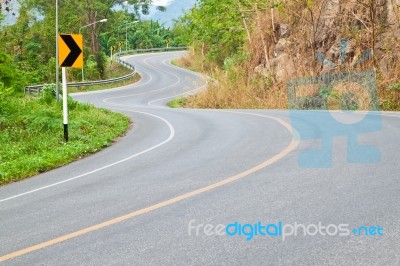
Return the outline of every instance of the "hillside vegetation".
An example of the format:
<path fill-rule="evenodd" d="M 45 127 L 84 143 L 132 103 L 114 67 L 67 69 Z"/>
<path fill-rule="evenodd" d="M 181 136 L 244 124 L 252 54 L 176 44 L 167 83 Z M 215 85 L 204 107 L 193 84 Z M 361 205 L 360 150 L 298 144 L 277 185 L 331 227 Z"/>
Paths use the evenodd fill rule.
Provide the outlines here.
<path fill-rule="evenodd" d="M 24 96 L 24 86 L 38 84 L 54 84 L 56 79 L 55 6 L 53 1 L 31 0 L 19 0 L 20 7 L 18 12 L 11 9 L 15 6 L 15 0 L 0 0 L 0 185 L 16 181 L 65 164 L 94 152 L 109 145 L 126 131 L 130 122 L 126 116 L 68 99 L 70 141 L 65 143 L 63 137 L 62 103 L 55 100 L 55 86 L 51 85 L 45 88 L 39 97 Z M 153 21 L 131 24 L 140 17 L 139 12 L 147 13 L 151 1 L 143 0 L 131 0 L 127 2 L 136 11 L 128 14 L 128 8 L 114 10 L 114 5 L 125 5 L 125 0 L 85 1 L 70 1 L 59 1 L 59 33 L 82 33 L 84 37 L 84 66 L 85 80 L 94 80 L 105 79 L 123 75 L 130 71 L 115 64 L 111 65 L 111 61 L 108 55 L 113 45 L 122 50 L 129 49 L 160 47 L 165 46 L 165 39 L 170 37 L 171 45 L 176 45 L 172 31 Z M 81 69 L 68 69 L 68 82 L 81 81 Z M 4 26 L 2 12 L 16 17 L 16 24 Z M 107 24 L 94 22 L 108 18 Z M 104 87 L 94 87 L 88 89 L 100 89 Z M 128 33 L 128 43 L 126 43 L 126 33 Z M 119 42 L 123 42 L 120 48 Z M 93 24 L 87 27 L 82 26 Z"/>
<path fill-rule="evenodd" d="M 248 0 L 200 0 L 195 8 L 180 21 L 178 25 L 187 29 L 181 37 L 192 45 L 189 57 L 180 60 L 181 65 L 201 71 L 215 78 L 216 82 L 209 83 L 209 89 L 185 100 L 186 105 L 191 107 L 212 108 L 288 108 L 287 83 L 295 78 L 310 77 L 338 73 L 371 70 L 376 73 L 379 91 L 379 105 L 382 110 L 400 110 L 400 104 L 400 0 L 351 0 L 347 1 L 331 0 L 268 0 L 264 1 Z M 317 97 L 324 97 L 322 88 L 305 88 Z M 346 93 L 355 89 L 343 89 Z"/>
<path fill-rule="evenodd" d="M 170 41 L 170 46 L 178 46 L 183 44 L 176 40 L 174 32 L 157 22 L 153 21 L 141 21 L 137 23 L 132 23 L 141 19 L 139 14 L 148 12 L 150 0 L 131 0 L 127 2 L 130 7 L 134 7 L 135 12 L 129 13 L 124 0 L 112 0 L 102 1 L 98 0 L 88 1 L 68 0 L 70 1 L 59 1 L 59 33 L 67 34 L 80 32 L 83 36 L 84 42 L 83 54 L 84 58 L 85 80 L 94 80 L 110 78 L 106 76 L 106 68 L 113 45 L 117 51 L 128 49 L 140 49 L 165 47 L 167 37 Z M 55 34 L 55 5 L 53 1 L 31 0 L 18 0 L 20 6 L 15 25 L 1 26 L 2 19 L 0 15 L 0 53 L 9 55 L 12 62 L 21 74 L 21 85 L 31 85 L 55 82 L 56 51 Z M 0 0 L 0 11 L 13 13 L 12 4 L 15 0 Z M 81 80 L 81 70 L 69 69 L 69 82 Z M 104 19 L 108 20 L 103 23 L 95 23 Z M 17 90 L 21 91 L 22 86 L 16 86 Z M 0 75 L 1 81 L 5 78 Z"/>

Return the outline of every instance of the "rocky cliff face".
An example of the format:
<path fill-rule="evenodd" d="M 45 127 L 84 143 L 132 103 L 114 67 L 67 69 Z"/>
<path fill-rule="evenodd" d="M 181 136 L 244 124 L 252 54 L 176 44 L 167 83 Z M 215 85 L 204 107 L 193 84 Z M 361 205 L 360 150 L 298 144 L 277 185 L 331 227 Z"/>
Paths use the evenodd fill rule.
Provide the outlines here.
<path fill-rule="evenodd" d="M 284 17 L 278 18 L 274 21 L 275 35 L 275 41 L 271 43 L 269 52 L 271 60 L 270 65 L 277 81 L 283 81 L 289 77 L 309 75 L 316 75 L 335 71 L 344 67 L 348 69 L 354 67 L 362 68 L 371 67 L 375 68 L 384 76 L 399 75 L 397 66 L 400 58 L 400 25 L 399 21 L 400 15 L 400 0 L 378 0 L 374 1 L 352 0 L 348 1 L 340 0 L 320 1 L 311 9 L 304 7 L 299 14 L 294 14 L 288 19 Z M 267 75 L 262 65 L 256 67 L 256 72 Z"/>

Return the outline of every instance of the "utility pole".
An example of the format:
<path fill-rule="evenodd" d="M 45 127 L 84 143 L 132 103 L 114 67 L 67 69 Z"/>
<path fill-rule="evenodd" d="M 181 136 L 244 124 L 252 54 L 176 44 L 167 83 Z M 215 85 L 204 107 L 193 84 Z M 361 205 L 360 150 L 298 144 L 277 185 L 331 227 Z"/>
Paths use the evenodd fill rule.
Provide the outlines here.
<path fill-rule="evenodd" d="M 58 27 L 58 0 L 56 0 L 56 27 L 56 48 L 56 100 L 59 101 L 59 65 L 58 67 L 59 61 L 59 49 L 58 34 L 59 36 Z"/>
<path fill-rule="evenodd" d="M 128 46 L 128 36 L 127 31 L 128 33 L 128 23 L 126 26 L 126 36 L 125 45 L 126 47 L 125 54 L 127 54 Z"/>
<path fill-rule="evenodd" d="M 128 26 L 132 24 L 138 23 L 140 21 L 135 21 L 128 23 L 124 26 L 126 26 L 126 32 L 125 47 L 126 47 L 125 54 L 127 54 L 128 48 Z"/>
<path fill-rule="evenodd" d="M 107 19 L 103 19 L 98 21 L 97 21 L 86 25 L 81 27 L 79 30 L 79 34 L 81 34 L 81 31 L 82 29 L 98 23 L 104 23 L 108 21 Z M 82 82 L 84 81 L 84 66 L 82 66 L 81 74 Z"/>

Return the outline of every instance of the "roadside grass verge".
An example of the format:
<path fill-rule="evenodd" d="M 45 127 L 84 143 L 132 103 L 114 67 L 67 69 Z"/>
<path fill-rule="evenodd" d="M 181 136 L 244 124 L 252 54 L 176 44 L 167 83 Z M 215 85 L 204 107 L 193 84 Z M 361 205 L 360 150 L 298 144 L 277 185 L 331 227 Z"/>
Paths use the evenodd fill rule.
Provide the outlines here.
<path fill-rule="evenodd" d="M 188 55 L 172 61 L 173 64 L 179 67 L 202 73 L 213 78 L 207 83 L 207 89 L 203 90 L 180 101 L 180 107 L 214 109 L 260 109 L 264 108 L 277 109 L 287 109 L 287 98 L 284 92 L 272 87 L 270 80 L 259 77 L 254 77 L 249 85 L 249 80 L 246 74 L 236 69 L 226 72 L 217 68 L 206 69 L 202 60 L 190 52 Z"/>
<path fill-rule="evenodd" d="M 171 108 L 181 108 L 185 106 L 186 98 L 182 97 L 183 98 L 178 98 L 173 100 L 168 103 L 168 106 Z"/>
<path fill-rule="evenodd" d="M 41 99 L 9 97 L 0 101 L 0 185 L 2 185 L 20 180 L 63 165 L 90 154 L 110 145 L 117 137 L 123 135 L 131 122 L 126 116 L 103 109 L 97 108 L 91 105 L 79 103 L 69 98 L 69 121 L 70 141 L 65 144 L 63 140 L 62 107 L 61 100 L 58 104 L 54 99 Z"/>
<path fill-rule="evenodd" d="M 192 61 L 191 57 L 187 56 L 182 56 L 182 57 L 175 59 L 171 60 L 171 64 L 182 68 L 190 70 L 194 72 L 201 72 L 200 66 L 197 65 L 196 66 L 194 61 Z"/>
<path fill-rule="evenodd" d="M 245 63 L 233 66 L 226 70 L 213 66 L 208 66 L 204 63 L 205 59 L 191 52 L 189 54 L 172 62 L 176 66 L 205 74 L 206 75 L 212 77 L 213 82 L 209 82 L 206 89 L 185 98 L 180 107 L 193 108 L 218 109 L 279 109 L 288 110 L 288 103 L 286 82 L 276 82 L 257 73 Z M 385 111 L 400 111 L 400 87 L 398 79 L 399 68 L 398 66 L 391 69 L 393 78 L 389 79 L 385 79 L 382 75 L 377 75 L 380 110 Z M 357 100 L 363 100 L 362 95 L 357 95 L 360 96 Z M 349 92 L 352 87 L 348 87 Z M 340 99 L 345 101 L 344 97 Z"/>

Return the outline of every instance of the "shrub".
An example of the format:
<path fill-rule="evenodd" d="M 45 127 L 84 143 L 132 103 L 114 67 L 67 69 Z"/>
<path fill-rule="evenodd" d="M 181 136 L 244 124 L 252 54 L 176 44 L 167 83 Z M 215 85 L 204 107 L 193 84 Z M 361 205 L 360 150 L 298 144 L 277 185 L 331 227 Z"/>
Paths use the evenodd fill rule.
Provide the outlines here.
<path fill-rule="evenodd" d="M 40 101 L 46 103 L 46 104 L 50 104 L 54 101 L 56 94 L 56 88 L 55 84 L 47 84 L 42 88 L 40 96 Z"/>
<path fill-rule="evenodd" d="M 3 89 L 6 88 L 13 91 L 16 90 L 22 92 L 25 84 L 24 80 L 21 73 L 16 66 L 9 55 L 1 51 L 0 52 L 0 81 L 2 84 Z M 14 90 L 13 90 L 9 88 L 14 88 Z"/>

